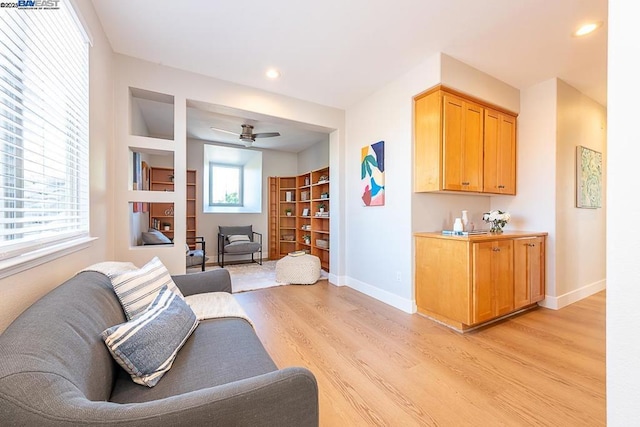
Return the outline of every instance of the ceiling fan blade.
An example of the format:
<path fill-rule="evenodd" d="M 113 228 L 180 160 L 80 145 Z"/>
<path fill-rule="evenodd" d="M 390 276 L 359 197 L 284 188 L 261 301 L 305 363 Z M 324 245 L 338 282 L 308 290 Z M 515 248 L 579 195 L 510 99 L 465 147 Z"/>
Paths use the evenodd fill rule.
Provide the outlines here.
<path fill-rule="evenodd" d="M 275 137 L 280 136 L 280 134 L 279 132 L 267 132 L 263 133 L 258 133 L 251 135 L 255 138 Z"/>
<path fill-rule="evenodd" d="M 226 130 L 218 128 L 212 127 L 209 128 L 215 131 L 226 133 L 238 136 L 240 135 L 239 133 Z"/>

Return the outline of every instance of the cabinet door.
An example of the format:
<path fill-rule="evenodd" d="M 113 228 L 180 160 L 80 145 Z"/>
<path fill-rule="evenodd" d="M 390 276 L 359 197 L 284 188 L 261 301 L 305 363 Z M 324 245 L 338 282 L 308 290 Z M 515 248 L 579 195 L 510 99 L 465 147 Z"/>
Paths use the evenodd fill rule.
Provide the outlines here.
<path fill-rule="evenodd" d="M 513 311 L 513 242 L 509 240 L 500 240 L 498 241 L 477 243 L 473 244 L 473 322 L 478 323 L 490 320 Z"/>
<path fill-rule="evenodd" d="M 485 242 L 483 243 L 477 243 L 473 244 L 473 323 L 477 323 L 489 320 L 494 317 L 493 308 L 493 290 L 491 273 L 491 269 L 493 250 L 493 242 Z"/>
<path fill-rule="evenodd" d="M 544 282 L 545 278 L 544 267 L 544 239 L 541 237 L 532 238 L 516 239 L 514 242 L 514 308 L 518 309 L 534 303 L 544 299 L 545 293 L 545 289 Z"/>
<path fill-rule="evenodd" d="M 443 164 L 443 189 L 447 190 L 481 192 L 483 188 L 483 147 L 484 109 L 479 105 L 451 95 L 445 94 L 443 98 Z"/>
<path fill-rule="evenodd" d="M 484 114 L 484 180 L 483 191 L 491 193 L 516 195 L 516 118 L 496 111 L 487 109 Z"/>
<path fill-rule="evenodd" d="M 494 316 L 500 316 L 514 311 L 514 292 L 513 269 L 513 240 L 502 240 L 498 242 L 495 242 L 493 250 L 492 267 L 492 278 L 495 285 L 495 292 L 494 296 L 495 306 Z"/>

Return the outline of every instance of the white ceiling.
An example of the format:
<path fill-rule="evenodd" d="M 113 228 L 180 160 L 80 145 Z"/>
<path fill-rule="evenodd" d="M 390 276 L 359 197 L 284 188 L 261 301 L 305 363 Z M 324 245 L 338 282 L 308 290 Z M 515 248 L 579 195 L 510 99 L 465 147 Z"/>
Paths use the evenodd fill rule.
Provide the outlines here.
<path fill-rule="evenodd" d="M 186 2 L 163 0 L 92 0 L 114 52 L 326 105 L 346 109 L 438 52 L 442 52 L 520 89 L 554 77 L 560 78 L 603 105 L 606 105 L 607 0 L 326 0 L 315 2 L 295 0 L 193 0 Z M 582 23 L 595 20 L 604 22 L 603 28 L 583 38 L 572 37 L 571 33 Z M 269 80 L 263 74 L 268 67 L 277 67 L 283 75 L 277 80 Z M 266 126 L 256 132 L 273 131 Z M 229 122 L 232 127 L 240 122 Z"/>

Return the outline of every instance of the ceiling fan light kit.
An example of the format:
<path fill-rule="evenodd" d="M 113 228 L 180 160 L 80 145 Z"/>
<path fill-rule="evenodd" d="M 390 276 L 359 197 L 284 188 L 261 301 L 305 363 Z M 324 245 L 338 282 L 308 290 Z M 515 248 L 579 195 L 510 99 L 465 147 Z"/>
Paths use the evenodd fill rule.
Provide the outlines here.
<path fill-rule="evenodd" d="M 238 135 L 240 140 L 244 142 L 246 147 L 251 147 L 256 138 L 260 138 L 275 137 L 280 136 L 280 132 L 273 132 L 253 133 L 253 125 L 246 124 L 242 124 L 242 131 L 240 134 L 222 129 L 211 127 L 212 130 Z"/>

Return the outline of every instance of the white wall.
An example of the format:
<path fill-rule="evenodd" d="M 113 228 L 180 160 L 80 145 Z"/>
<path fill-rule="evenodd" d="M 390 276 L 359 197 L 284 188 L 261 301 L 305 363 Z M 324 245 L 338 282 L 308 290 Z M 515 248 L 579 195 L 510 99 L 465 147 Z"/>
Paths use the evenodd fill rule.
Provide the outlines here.
<path fill-rule="evenodd" d="M 329 138 L 327 134 L 327 141 L 321 141 L 304 150 L 297 153 L 298 169 L 297 175 L 323 168 L 329 165 Z"/>
<path fill-rule="evenodd" d="M 235 213 L 231 214 L 213 213 L 203 213 L 201 208 L 203 197 L 203 180 L 208 178 L 207 171 L 203 171 L 203 147 L 206 141 L 194 139 L 189 139 L 187 149 L 187 168 L 197 170 L 197 183 L 196 206 L 197 235 L 204 237 L 207 244 L 207 250 L 210 262 L 216 261 L 218 226 L 253 225 L 253 230 L 263 234 L 263 256 L 268 257 L 268 211 L 269 193 L 268 176 L 293 176 L 297 175 L 298 162 L 296 153 L 291 153 L 265 149 L 261 150 L 262 154 L 262 213 Z M 234 257 L 227 256 L 226 260 L 234 261 Z M 246 255 L 238 259 L 247 259 Z"/>
<path fill-rule="evenodd" d="M 561 307 L 604 289 L 606 272 L 606 202 L 603 198 L 601 209 L 576 208 L 576 146 L 580 145 L 601 152 L 603 156 L 603 197 L 606 197 L 606 108 L 594 101 L 563 81 L 558 79 L 556 193 L 556 296 Z"/>
<path fill-rule="evenodd" d="M 155 64 L 122 55 L 114 55 L 116 143 L 114 147 L 116 164 L 127 165 L 128 146 L 166 150 L 174 153 L 175 189 L 174 193 L 146 194 L 146 201 L 165 201 L 174 203 L 174 211 L 177 218 L 184 218 L 186 210 L 185 195 L 185 172 L 187 167 L 186 104 L 187 100 L 210 103 L 282 118 L 321 127 L 339 137 L 331 139 L 331 150 L 340 151 L 340 145 L 344 143 L 344 114 L 342 110 L 323 106 L 212 78 L 197 74 Z M 133 87 L 174 96 L 175 104 L 175 137 L 173 141 L 132 136 L 129 132 L 129 87 Z M 138 265 L 145 263 L 154 255 L 158 255 L 172 273 L 180 273 L 185 271 L 183 251 L 184 243 L 184 221 L 177 220 L 173 248 L 130 247 L 128 240 L 116 240 L 115 259 L 131 261 Z M 120 224 L 128 224 L 128 202 L 141 198 L 132 191 L 125 191 L 131 178 L 125 173 L 118 173 L 115 178 L 116 194 L 114 212 L 114 219 Z M 341 253 L 341 245 L 332 234 L 331 241 L 332 252 Z M 341 184 L 332 180 L 332 191 L 341 189 Z M 297 174 L 297 162 L 293 163 L 292 175 Z"/>
<path fill-rule="evenodd" d="M 90 149 L 90 227 L 91 235 L 98 238 L 88 248 L 63 257 L 21 273 L 0 280 L 0 332 L 4 330 L 13 319 L 32 303 L 83 268 L 97 262 L 104 261 L 112 256 L 112 243 L 108 230 L 113 229 L 111 209 L 113 201 L 112 185 L 113 169 L 111 150 L 114 136 L 113 132 L 112 55 L 112 51 L 90 2 L 77 2 L 77 9 L 85 21 L 94 43 L 89 55 L 90 66 L 89 85 L 90 94 L 89 105 L 90 118 L 89 127 Z"/>
<path fill-rule="evenodd" d="M 640 55 L 640 47 L 637 42 L 637 18 L 640 14 L 640 5 L 636 2 L 609 0 L 608 41 L 608 139 L 607 255 L 607 424 L 612 427 L 640 425 L 640 336 L 637 332 L 640 327 L 640 311 L 637 306 L 640 299 L 640 228 L 634 226 L 640 216 L 640 204 L 638 200 L 638 159 L 640 155 L 640 129 L 638 119 L 637 101 L 640 97 L 640 64 L 637 59 Z"/>

